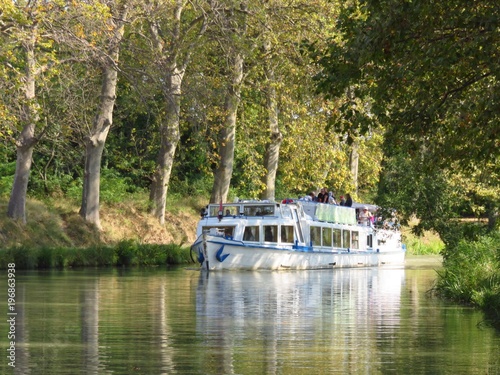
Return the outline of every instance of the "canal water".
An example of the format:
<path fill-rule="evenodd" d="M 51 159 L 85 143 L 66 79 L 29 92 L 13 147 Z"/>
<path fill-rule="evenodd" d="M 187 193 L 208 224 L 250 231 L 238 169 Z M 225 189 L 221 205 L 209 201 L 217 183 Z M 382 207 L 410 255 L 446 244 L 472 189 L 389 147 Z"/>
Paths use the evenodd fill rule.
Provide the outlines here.
<path fill-rule="evenodd" d="M 500 374 L 500 334 L 484 323 L 481 311 L 440 301 L 429 293 L 435 282 L 438 262 L 410 259 L 404 268 L 337 269 L 326 271 L 202 273 L 182 267 L 175 268 L 89 269 L 17 272 L 15 278 L 15 315 L 9 315 L 6 275 L 1 282 L 0 299 L 4 317 L 0 326 L 2 354 L 0 361 L 0 374 L 308 374 Z M 9 347 L 15 345 L 14 357 L 9 358 Z M 16 334 L 12 341 L 8 337 L 10 333 Z M 7 322 L 14 316 L 15 324 Z"/>

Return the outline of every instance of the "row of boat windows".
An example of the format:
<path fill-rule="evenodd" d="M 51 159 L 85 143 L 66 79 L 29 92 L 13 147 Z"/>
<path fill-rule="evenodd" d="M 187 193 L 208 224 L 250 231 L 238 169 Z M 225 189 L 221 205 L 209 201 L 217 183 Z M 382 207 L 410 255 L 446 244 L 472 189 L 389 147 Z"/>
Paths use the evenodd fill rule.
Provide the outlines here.
<path fill-rule="evenodd" d="M 345 230 L 321 227 L 314 227 L 314 226 L 310 228 L 310 235 L 311 241 L 313 246 L 332 247 L 344 248 L 359 249 L 359 232 L 355 231 Z"/>
<path fill-rule="evenodd" d="M 318 247 L 341 248 L 360 249 L 359 231 L 353 231 L 345 229 L 329 228 L 317 226 L 312 226 L 310 229 L 310 238 L 312 246 Z M 265 225 L 257 226 L 246 226 L 243 235 L 243 241 L 252 242 L 270 242 L 286 244 L 294 244 L 294 227 L 291 225 Z M 233 237 L 234 227 L 230 226 L 221 228 L 220 225 L 218 228 L 223 229 L 226 236 Z M 367 236 L 367 243 L 368 247 L 372 247 L 372 235 Z"/>
<path fill-rule="evenodd" d="M 293 244 L 294 240 L 294 226 L 284 225 L 279 226 L 277 225 L 263 225 L 262 230 L 264 237 L 264 242 L 273 242 L 277 243 L 279 237 L 281 243 Z M 260 242 L 261 237 L 260 234 L 260 226 L 246 226 L 244 230 L 243 241 Z"/>
<path fill-rule="evenodd" d="M 256 216 L 275 216 L 275 205 L 271 204 L 267 204 L 265 205 L 224 205 L 223 210 L 223 216 L 239 216 L 239 215 L 255 217 Z M 218 216 L 220 208 L 215 205 L 211 205 L 209 211 L 209 216 Z"/>

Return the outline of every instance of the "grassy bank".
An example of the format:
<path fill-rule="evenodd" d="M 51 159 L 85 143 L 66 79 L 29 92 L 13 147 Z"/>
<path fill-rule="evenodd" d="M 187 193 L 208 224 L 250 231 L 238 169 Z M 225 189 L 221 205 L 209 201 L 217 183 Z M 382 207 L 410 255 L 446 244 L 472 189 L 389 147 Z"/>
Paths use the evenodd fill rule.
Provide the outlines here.
<path fill-rule="evenodd" d="M 407 228 L 402 228 L 402 239 L 407 248 L 408 253 L 412 255 L 439 255 L 444 248 L 444 244 L 436 233 L 432 232 L 425 232 L 425 235 L 423 237 L 419 237 L 413 234 L 410 227 L 405 227 Z"/>
<path fill-rule="evenodd" d="M 143 244 L 133 241 L 122 241 L 115 245 L 107 245 L 101 244 L 83 248 L 53 247 L 26 247 L 22 246 L 6 249 L 0 251 L 0 269 L 6 269 L 8 265 L 14 263 L 17 269 L 41 269 L 75 267 L 134 266 L 153 266 L 184 264 L 190 262 L 189 247 L 181 246 L 174 244 L 163 245 L 159 244 Z"/>
<path fill-rule="evenodd" d="M 189 245 L 194 241 L 199 208 L 204 204 L 193 198 L 179 199 L 169 199 L 166 217 L 166 224 L 162 225 L 148 214 L 147 194 L 136 194 L 130 196 L 126 203 L 103 203 L 100 212 L 102 229 L 84 221 L 78 213 L 78 203 L 66 198 L 48 198 L 43 200 L 29 199 L 26 207 L 28 223 L 24 224 L 9 219 L 6 215 L 8 199 L 0 196 L 0 268 L 5 268 L 8 263 L 16 262 L 16 268 L 23 269 L 66 267 L 141 265 L 179 264 L 191 262 L 189 252 Z"/>
<path fill-rule="evenodd" d="M 143 244 L 166 244 L 170 243 L 183 244 L 191 243 L 195 238 L 196 225 L 199 217 L 198 212 L 203 203 L 193 198 L 182 199 L 173 197 L 167 202 L 167 210 L 165 218 L 165 225 L 160 225 L 158 221 L 149 215 L 147 194 L 132 194 L 125 200 L 118 203 L 102 203 L 100 208 L 101 230 L 84 221 L 78 213 L 80 203 L 64 197 L 48 198 L 42 200 L 28 199 L 26 206 L 27 218 L 27 223 L 23 224 L 9 219 L 6 214 L 8 201 L 8 197 L 0 197 L 0 249 L 22 246 L 27 247 L 90 247 L 94 245 L 105 244 L 113 245 L 126 240 L 136 241 Z"/>
<path fill-rule="evenodd" d="M 461 241 L 455 249 L 447 249 L 447 256 L 444 261 L 442 270 L 438 271 L 438 281 L 436 287 L 436 291 L 439 296 L 464 304 L 475 306 L 483 310 L 487 318 L 496 328 L 500 330 L 500 235 L 498 231 L 489 235 L 481 237 L 476 241 Z"/>

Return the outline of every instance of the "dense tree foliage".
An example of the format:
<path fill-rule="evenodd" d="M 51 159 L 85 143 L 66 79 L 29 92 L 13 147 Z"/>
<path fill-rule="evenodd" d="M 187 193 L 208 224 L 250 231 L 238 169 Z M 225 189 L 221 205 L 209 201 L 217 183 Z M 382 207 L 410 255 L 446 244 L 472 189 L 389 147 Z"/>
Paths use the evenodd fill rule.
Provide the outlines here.
<path fill-rule="evenodd" d="M 335 108 L 335 103 L 326 103 L 315 93 L 312 78 L 315 68 L 301 50 L 303 40 L 324 40 L 333 33 L 337 4 L 321 1 L 244 1 L 146 2 L 97 0 L 74 3 L 2 0 L 0 19 L 1 98 L 0 103 L 2 175 L 0 181 L 3 194 L 11 193 L 11 216 L 23 220 L 25 194 L 83 196 L 80 209 L 84 217 L 98 224 L 99 194 L 116 200 L 120 195 L 116 190 L 110 194 L 105 189 L 121 189 L 118 177 L 133 191 L 139 188 L 151 188 L 153 213 L 161 220 L 168 185 L 186 193 L 208 193 L 214 183 L 223 180 L 214 176 L 220 164 L 234 163 L 236 167 L 225 176 L 226 189 L 231 184 L 231 195 L 256 197 L 278 185 L 279 194 L 301 194 L 324 185 L 346 189 L 352 186 L 348 170 L 339 164 L 347 162 L 348 147 L 338 140 L 324 122 L 326 112 Z M 270 158 L 265 156 L 270 140 L 283 133 L 284 150 Z M 235 132 L 233 151 L 223 153 L 228 144 L 222 132 L 229 117 Z M 272 91 L 274 125 L 270 125 L 269 98 Z M 239 55 L 240 73 L 230 67 Z M 272 168 L 276 176 L 268 182 L 263 179 Z M 108 88 L 115 75 L 119 80 L 111 92 Z M 15 165 L 17 144 L 17 155 L 27 150 Z M 298 151 L 304 155 L 300 158 L 290 157 Z M 87 167 L 94 156 L 92 171 Z"/>
<path fill-rule="evenodd" d="M 497 64 L 492 55 L 499 41 L 493 2 L 476 2 L 470 8 L 435 4 L 417 6 L 412 3 L 307 1 L 303 0 L 156 2 L 113 1 L 57 2 L 46 3 L 28 2 L 35 10 L 27 13 L 26 3 L 0 0 L 0 61 L 0 155 L 2 162 L 0 184 L 1 194 L 22 193 L 22 189 L 12 189 L 17 145 L 22 139 L 24 105 L 35 105 L 30 128 L 35 130 L 32 158 L 34 172 L 26 179 L 30 194 L 64 194 L 79 198 L 85 177 L 85 147 L 100 111 L 103 66 L 117 73 L 116 101 L 102 158 L 101 191 L 108 199 L 119 199 L 118 190 L 151 189 L 153 214 L 161 220 L 168 186 L 175 192 L 206 195 L 221 190 L 216 172 L 221 163 L 233 162 L 232 171 L 224 177 L 224 196 L 267 197 L 298 196 L 325 185 L 339 195 L 348 192 L 371 198 L 381 170 L 385 171 L 379 195 L 407 217 L 417 212 L 422 218 L 429 204 L 446 204 L 446 217 L 488 214 L 494 222 L 498 208 Z M 25 70 L 27 62 L 21 37 L 27 37 L 34 14 L 45 31 L 37 41 L 37 60 L 32 70 Z M 119 59 L 112 56 L 113 25 L 124 24 Z M 25 99 L 26 72 L 38 72 L 34 101 Z M 435 176 L 427 182 L 447 181 L 446 195 L 431 184 L 425 187 L 423 176 Z M 223 132 L 234 126 L 234 151 L 224 151 L 229 145 Z M 234 82 L 234 61 L 240 55 L 241 81 Z M 422 223 L 422 229 L 436 227 L 443 217 L 436 214 L 435 220 Z M 127 21 L 117 13 L 125 3 L 132 17 Z M 422 212 L 401 202 L 416 202 L 410 195 L 422 203 Z M 400 182 L 409 177 L 403 168 L 414 170 L 412 185 Z M 313 45 L 320 54 L 306 54 L 307 46 Z M 316 76 L 325 95 L 317 91 Z M 227 124 L 229 110 L 234 121 Z"/>
<path fill-rule="evenodd" d="M 445 240 L 460 237 L 452 234 L 456 229 L 449 219 L 471 213 L 486 215 L 490 220 L 490 229 L 495 228 L 499 210 L 500 134 L 499 118 L 500 110 L 498 96 L 500 85 L 498 50 L 500 46 L 500 10 L 497 3 L 489 0 L 475 1 L 372 1 L 368 0 L 353 3 L 344 8 L 338 22 L 340 38 L 331 40 L 330 46 L 319 53 L 323 70 L 318 76 L 321 90 L 330 98 L 339 97 L 350 98 L 344 94 L 349 91 L 358 100 L 346 100 L 343 113 L 350 113 L 360 121 L 333 121 L 337 131 L 355 134 L 364 133 L 376 126 L 383 125 L 385 129 L 383 176 L 379 193 L 381 202 L 397 207 L 406 220 L 415 214 L 422 220 L 418 229 L 437 229 Z M 368 115 L 362 115 L 368 107 Z"/>

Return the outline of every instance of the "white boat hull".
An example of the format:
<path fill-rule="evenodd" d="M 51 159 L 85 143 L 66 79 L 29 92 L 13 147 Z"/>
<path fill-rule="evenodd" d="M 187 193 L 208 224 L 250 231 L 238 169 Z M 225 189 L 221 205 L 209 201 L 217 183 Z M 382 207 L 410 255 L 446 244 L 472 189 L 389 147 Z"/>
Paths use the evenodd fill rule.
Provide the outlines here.
<path fill-rule="evenodd" d="M 249 245 L 239 241 L 216 236 L 206 235 L 205 240 L 201 239 L 193 245 L 193 249 L 198 256 L 202 269 L 215 270 L 295 270 L 362 267 L 385 266 L 404 266 L 405 250 L 399 249 L 392 251 L 378 252 L 374 250 L 362 251 L 318 251 L 318 250 L 271 247 L 256 245 Z"/>

